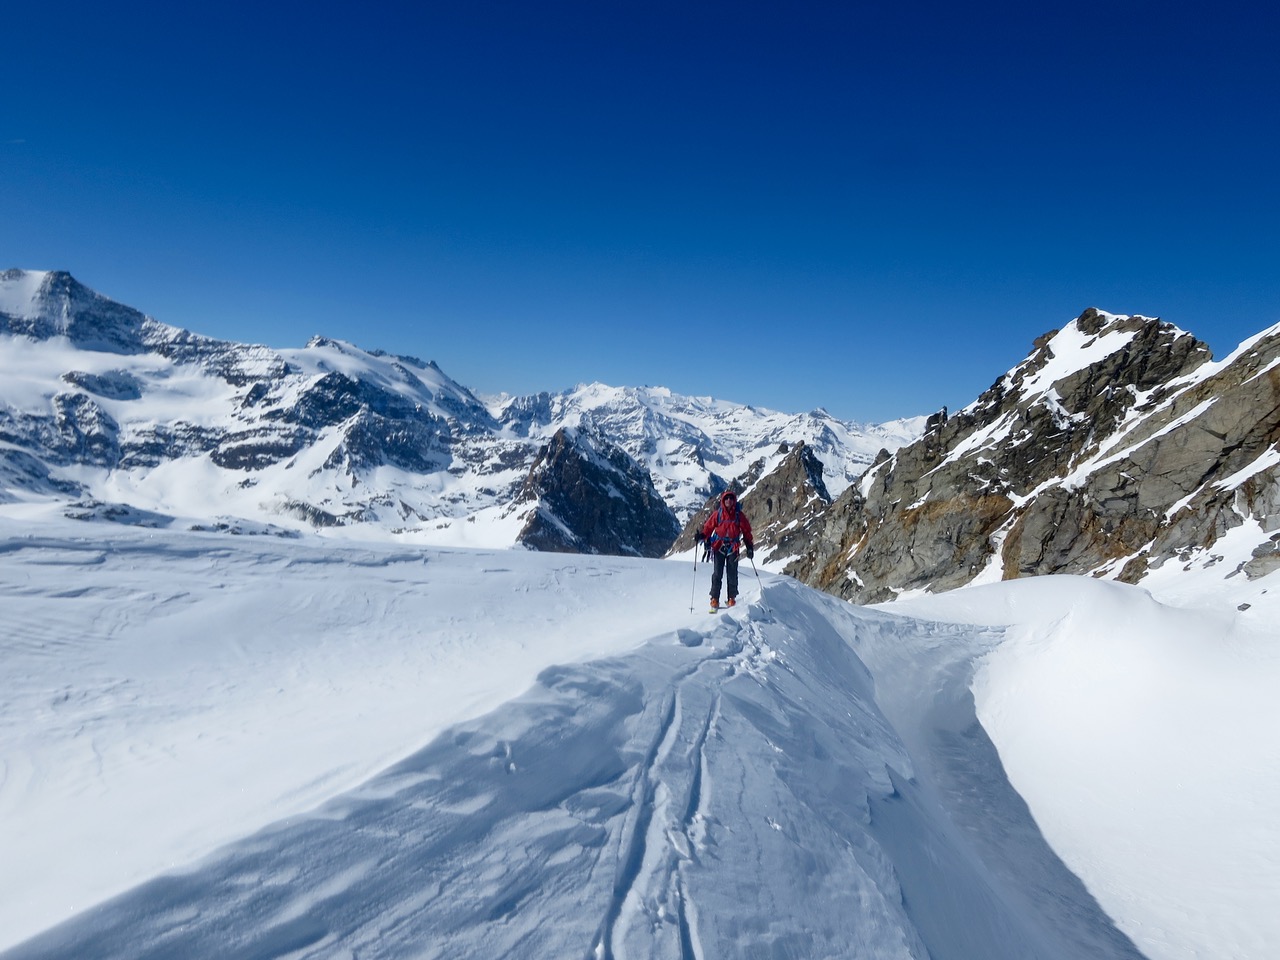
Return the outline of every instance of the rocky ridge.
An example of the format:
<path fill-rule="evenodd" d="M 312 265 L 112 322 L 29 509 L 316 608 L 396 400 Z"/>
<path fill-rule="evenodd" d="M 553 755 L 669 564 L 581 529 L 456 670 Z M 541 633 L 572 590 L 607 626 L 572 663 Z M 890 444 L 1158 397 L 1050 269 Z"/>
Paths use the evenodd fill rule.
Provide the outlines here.
<path fill-rule="evenodd" d="M 834 594 L 861 602 L 885 601 L 908 591 L 938 591 L 970 583 L 1052 573 L 1088 574 L 1134 582 L 1165 563 L 1212 565 L 1221 558 L 1213 546 L 1228 533 L 1254 538 L 1254 559 L 1235 572 L 1254 577 L 1280 565 L 1280 520 L 1274 517 L 1280 490 L 1280 326 L 1258 334 L 1221 362 L 1213 362 L 1208 347 L 1189 334 L 1154 318 L 1110 315 L 1091 308 L 1069 324 L 1038 339 L 1030 356 L 954 417 L 939 413 L 919 440 L 886 457 L 828 507 L 804 518 L 786 572 Z"/>
<path fill-rule="evenodd" d="M 824 465 L 804 441 L 793 444 L 780 444 L 776 451 L 774 463 L 764 457 L 751 464 L 748 470 L 725 485 L 739 494 L 741 507 L 752 525 L 753 537 L 763 563 L 768 561 L 771 554 L 783 554 L 794 545 L 793 534 L 802 521 L 825 509 L 833 501 L 823 479 Z M 710 496 L 684 527 L 670 550 L 671 555 L 694 548 L 696 532 L 718 504 L 719 493 Z"/>
<path fill-rule="evenodd" d="M 523 512 L 525 519 L 517 541 L 540 551 L 655 557 L 663 555 L 680 529 L 676 516 L 656 490 L 649 474 L 622 450 L 600 436 L 589 437 L 563 426 L 540 452 L 509 512 Z"/>

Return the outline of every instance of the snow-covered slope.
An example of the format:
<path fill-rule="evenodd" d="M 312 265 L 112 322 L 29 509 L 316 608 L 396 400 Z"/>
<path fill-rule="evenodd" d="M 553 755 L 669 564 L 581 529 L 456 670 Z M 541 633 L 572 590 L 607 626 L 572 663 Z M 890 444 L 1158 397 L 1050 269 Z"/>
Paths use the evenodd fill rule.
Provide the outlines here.
<path fill-rule="evenodd" d="M 1273 579 L 1184 583 L 1166 602 L 1212 604 L 1200 614 L 1159 604 L 1140 588 L 1069 578 L 993 586 L 876 610 L 855 608 L 781 577 L 751 584 L 744 607 L 713 617 L 689 609 L 707 570 L 676 562 L 266 538 L 0 518 L 0 759 L 0 949 L 5 959 L 78 956 L 646 957 L 841 956 L 951 960 L 1216 957 L 1263 960 L 1280 950 L 1280 926 L 1263 895 L 1280 881 L 1275 731 L 1280 720 Z"/>
<path fill-rule="evenodd" d="M 1165 576 L 1152 595 L 1144 590 L 1090 578 L 1038 577 L 887 605 L 894 612 L 964 624 L 1014 625 L 976 674 L 974 688 L 978 719 L 996 746 L 1010 782 L 1027 802 L 1045 839 L 1129 935 L 1151 958 L 1264 958 L 1280 955 L 1280 923 L 1273 915 L 1280 884 L 1280 710 L 1273 701 L 1280 675 L 1275 601 L 1267 586 L 1185 575 Z"/>
<path fill-rule="evenodd" d="M 67 274 L 11 270 L 0 277 L 0 503 L 71 504 L 71 516 L 137 523 L 297 531 L 318 529 L 348 538 L 491 547 L 517 544 L 532 509 L 511 510 L 534 465 L 560 430 L 582 428 L 581 437 L 607 437 L 647 470 L 658 493 L 681 521 L 718 486 L 721 472 L 774 453 L 781 440 L 807 440 L 825 460 L 831 480 L 839 490 L 883 447 L 893 448 L 918 434 L 921 422 L 908 420 L 873 428 L 835 420 L 821 411 L 793 417 L 721 401 L 680 397 L 662 389 L 583 387 L 568 393 L 483 402 L 432 364 L 318 336 L 301 349 L 279 350 L 219 341 L 168 326 L 86 289 Z M 576 539 L 589 543 L 593 531 L 573 530 Z"/>

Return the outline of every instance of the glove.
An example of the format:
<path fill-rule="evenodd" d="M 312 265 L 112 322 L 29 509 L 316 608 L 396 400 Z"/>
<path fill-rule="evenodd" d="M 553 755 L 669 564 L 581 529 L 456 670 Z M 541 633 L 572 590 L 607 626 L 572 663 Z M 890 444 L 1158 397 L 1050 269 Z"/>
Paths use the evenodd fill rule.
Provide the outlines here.
<path fill-rule="evenodd" d="M 695 543 L 701 543 L 704 539 L 702 531 L 698 530 L 695 534 Z"/>
<path fill-rule="evenodd" d="M 748 559 L 753 559 L 754 555 L 754 549 L 753 545 L 747 545 L 745 552 Z"/>

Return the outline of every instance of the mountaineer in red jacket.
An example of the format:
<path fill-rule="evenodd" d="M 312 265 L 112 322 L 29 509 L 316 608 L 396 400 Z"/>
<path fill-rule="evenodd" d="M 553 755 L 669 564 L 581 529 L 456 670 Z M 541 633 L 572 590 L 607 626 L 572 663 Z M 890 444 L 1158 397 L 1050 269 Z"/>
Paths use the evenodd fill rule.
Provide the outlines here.
<path fill-rule="evenodd" d="M 735 606 L 738 589 L 738 567 L 740 546 L 745 547 L 746 556 L 750 559 L 754 556 L 753 538 L 750 522 L 738 506 L 737 495 L 731 490 L 727 490 L 721 494 L 719 506 L 712 513 L 695 537 L 698 543 L 706 542 L 714 563 L 710 597 L 712 610 L 718 609 L 722 581 L 727 571 L 727 606 Z"/>

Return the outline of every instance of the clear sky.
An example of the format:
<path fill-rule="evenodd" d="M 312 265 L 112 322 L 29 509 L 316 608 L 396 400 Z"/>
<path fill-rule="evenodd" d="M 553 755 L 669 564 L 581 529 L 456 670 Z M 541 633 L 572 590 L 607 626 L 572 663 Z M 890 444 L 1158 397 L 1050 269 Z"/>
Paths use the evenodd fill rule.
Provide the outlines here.
<path fill-rule="evenodd" d="M 1029 351 L 1032 339 L 1090 307 L 1165 317 L 1208 341 L 1218 356 L 1280 317 L 1280 9 L 1268 2 L 947 3 L 478 0 L 347 3 L 72 3 L 8 4 L 0 21 L 0 268 L 66 269 L 89 286 L 167 322 L 217 337 L 296 347 L 318 333 L 436 361 L 452 377 L 480 392 L 558 390 L 586 381 L 658 386 L 794 412 L 821 406 L 846 419 L 880 420 L 966 404 Z"/>

